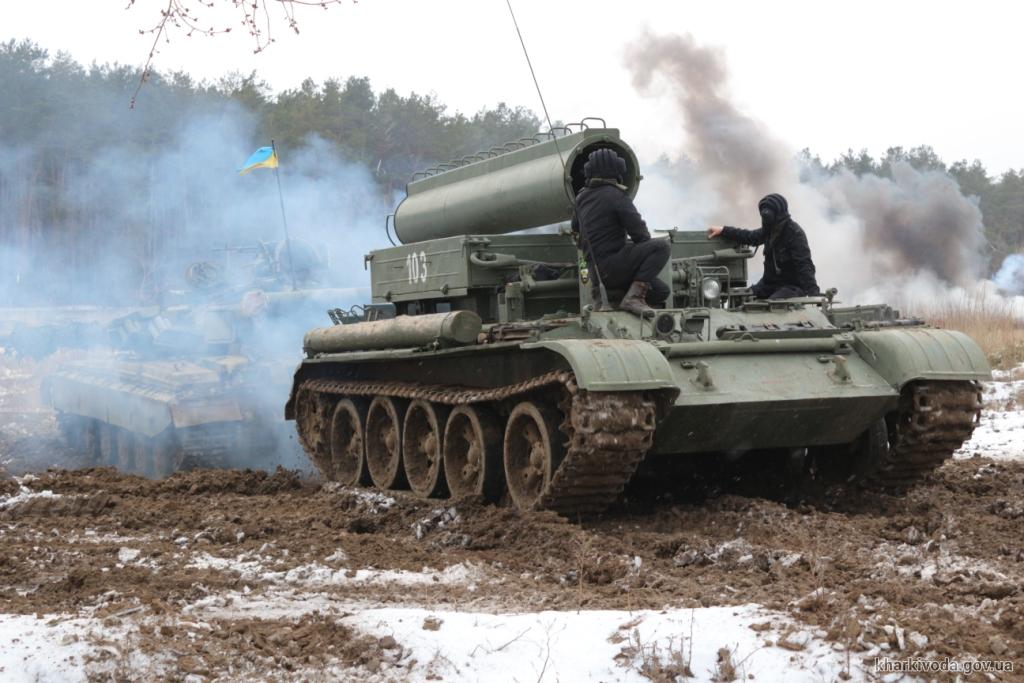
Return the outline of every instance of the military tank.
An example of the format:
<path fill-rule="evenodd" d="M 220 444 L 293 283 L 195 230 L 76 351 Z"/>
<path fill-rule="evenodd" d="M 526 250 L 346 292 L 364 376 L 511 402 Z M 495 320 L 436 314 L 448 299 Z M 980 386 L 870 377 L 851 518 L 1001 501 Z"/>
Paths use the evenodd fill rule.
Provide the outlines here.
<path fill-rule="evenodd" d="M 393 218 L 400 244 L 368 253 L 373 302 L 394 304 L 395 319 L 312 329 L 304 337 L 305 357 L 296 372 L 286 411 L 308 456 L 326 479 L 387 489 L 409 489 L 422 497 L 480 497 L 529 510 L 549 509 L 571 517 L 599 512 L 615 501 L 642 462 L 783 453 L 823 481 L 860 483 L 899 491 L 911 486 L 948 458 L 970 435 L 981 411 L 979 381 L 990 379 L 990 368 L 977 344 L 960 332 L 929 327 L 886 306 L 839 307 L 832 296 L 766 301 L 752 298 L 747 273 L 752 251 L 696 231 L 670 229 L 654 238 L 668 241 L 672 256 L 660 277 L 672 286 L 670 298 L 651 320 L 595 304 L 586 261 L 565 228 L 529 231 L 569 220 L 574 196 L 584 183 L 582 165 L 593 150 L 609 147 L 627 162 L 623 184 L 634 197 L 642 180 L 637 157 L 615 129 L 582 124 L 556 137 L 527 139 L 430 169 L 413 179 Z"/>
<path fill-rule="evenodd" d="M 281 405 L 288 395 L 294 366 L 292 346 L 329 305 L 356 295 L 350 290 L 313 288 L 312 271 L 300 270 L 297 279 L 271 264 L 280 262 L 281 249 L 262 245 L 258 248 L 232 251 L 259 254 L 247 282 L 278 291 L 231 286 L 219 265 L 207 262 L 190 265 L 185 274 L 191 289 L 178 293 L 177 302 L 131 312 L 105 326 L 105 353 L 93 353 L 89 358 L 61 363 L 42 382 L 43 401 L 57 412 L 58 425 L 69 446 L 81 453 L 85 464 L 113 466 L 123 471 L 156 477 L 195 467 L 272 467 L 278 464 L 293 467 L 303 464 L 292 431 L 281 418 Z M 304 288 L 288 291 L 291 283 Z"/>

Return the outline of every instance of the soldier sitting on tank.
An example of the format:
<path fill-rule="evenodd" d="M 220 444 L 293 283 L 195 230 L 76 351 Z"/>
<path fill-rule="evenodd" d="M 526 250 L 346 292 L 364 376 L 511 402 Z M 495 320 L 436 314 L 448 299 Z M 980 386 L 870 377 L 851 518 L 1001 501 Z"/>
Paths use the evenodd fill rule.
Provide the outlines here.
<path fill-rule="evenodd" d="M 758 207 L 762 221 L 762 227 L 753 231 L 727 226 L 711 226 L 708 230 L 708 239 L 721 236 L 728 240 L 747 245 L 765 245 L 763 278 L 751 288 L 755 297 L 761 299 L 780 299 L 816 295 L 820 293 L 815 277 L 815 269 L 805 231 L 789 216 L 787 199 L 778 194 L 770 194 L 760 200 Z"/>
<path fill-rule="evenodd" d="M 670 258 L 670 245 L 664 240 L 652 239 L 645 222 L 632 201 L 623 182 L 627 163 L 611 149 L 599 149 L 590 153 L 584 168 L 586 183 L 577 196 L 572 225 L 573 232 L 582 246 L 591 270 L 608 290 L 627 290 L 618 307 L 642 317 L 653 317 L 652 305 L 662 305 L 668 298 L 669 287 L 656 277 Z"/>

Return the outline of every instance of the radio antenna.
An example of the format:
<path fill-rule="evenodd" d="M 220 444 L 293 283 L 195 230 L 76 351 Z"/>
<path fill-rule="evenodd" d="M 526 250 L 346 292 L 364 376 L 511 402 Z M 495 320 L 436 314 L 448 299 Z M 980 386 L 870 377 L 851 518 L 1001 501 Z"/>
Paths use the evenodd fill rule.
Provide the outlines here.
<path fill-rule="evenodd" d="M 563 172 L 563 179 L 565 176 L 565 163 L 551 119 L 523 37 L 514 13 L 510 0 L 506 0 L 507 5 L 534 84 L 541 104 L 542 108 Z M 610 309 L 607 293 L 589 242 L 581 230 L 580 239 L 590 253 L 590 266 L 593 268 L 601 299 L 600 305 L 602 309 Z M 575 199 L 569 179 L 564 179 L 564 189 L 575 213 Z"/>
<path fill-rule="evenodd" d="M 507 5 L 519 40 L 534 84 L 536 89 L 549 130 L 552 134 L 552 138 L 564 172 L 565 163 L 560 149 L 558 145 L 557 136 L 554 131 L 551 119 L 537 78 L 523 37 L 517 21 L 511 4 L 511 0 L 506 0 Z"/>

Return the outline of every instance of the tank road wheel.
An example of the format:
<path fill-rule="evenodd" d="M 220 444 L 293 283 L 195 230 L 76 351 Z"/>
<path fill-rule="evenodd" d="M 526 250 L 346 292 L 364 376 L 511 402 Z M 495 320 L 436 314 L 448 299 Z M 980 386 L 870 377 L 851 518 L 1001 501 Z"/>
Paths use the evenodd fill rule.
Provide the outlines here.
<path fill-rule="evenodd" d="M 510 495 L 515 506 L 524 510 L 536 508 L 562 458 L 565 453 L 559 440 L 558 417 L 551 411 L 540 407 L 530 401 L 523 401 L 515 407 L 509 417 L 504 440 L 504 467 Z"/>
<path fill-rule="evenodd" d="M 439 406 L 418 398 L 410 404 L 406 414 L 403 429 L 403 460 L 406 477 L 412 491 L 421 497 L 439 497 L 445 494 L 442 441 L 443 431 L 449 410 L 446 406 Z"/>
<path fill-rule="evenodd" d="M 82 416 L 61 413 L 57 415 L 59 429 L 68 447 L 83 456 L 83 464 L 88 467 L 99 464 L 99 452 L 98 429 L 99 425 L 96 420 Z"/>
<path fill-rule="evenodd" d="M 452 410 L 445 426 L 443 444 L 443 458 L 446 481 L 453 498 L 480 496 L 489 501 L 495 501 L 500 497 L 503 486 L 503 475 L 500 458 L 502 433 L 499 420 L 488 407 L 477 405 L 461 405 Z"/>
<path fill-rule="evenodd" d="M 153 478 L 152 440 L 140 434 L 131 434 L 131 451 L 136 473 L 149 478 Z"/>
<path fill-rule="evenodd" d="M 98 441 L 99 465 L 107 467 L 117 467 L 116 450 L 116 432 L 114 427 L 108 423 L 100 422 L 98 425 Z"/>
<path fill-rule="evenodd" d="M 58 413 L 57 418 L 57 423 L 60 434 L 66 445 L 70 448 L 77 451 L 80 447 L 80 421 L 84 419 L 79 416 L 62 413 Z"/>
<path fill-rule="evenodd" d="M 151 456 L 153 464 L 153 476 L 156 478 L 162 478 L 172 475 L 176 469 L 176 464 L 177 446 L 173 438 L 165 433 L 152 438 Z"/>
<path fill-rule="evenodd" d="M 401 429 L 407 402 L 401 399 L 383 396 L 378 396 L 373 399 L 368 410 L 366 421 L 366 457 L 369 474 L 374 485 L 381 489 L 391 489 L 404 488 L 405 480 L 401 459 L 402 438 Z"/>
<path fill-rule="evenodd" d="M 367 414 L 367 402 L 359 398 L 343 398 L 336 404 L 332 415 L 329 436 L 329 445 L 331 454 L 329 470 L 326 474 L 330 480 L 338 481 L 348 485 L 365 484 L 370 483 L 370 476 L 366 466 L 364 430 Z"/>
<path fill-rule="evenodd" d="M 86 419 L 81 433 L 80 444 L 81 451 L 85 455 L 87 466 L 94 466 L 100 464 L 99 435 L 100 423 L 93 419 Z"/>
<path fill-rule="evenodd" d="M 136 435 L 124 429 L 116 429 L 116 465 L 119 470 L 124 473 L 136 473 L 138 466 L 136 460 Z"/>

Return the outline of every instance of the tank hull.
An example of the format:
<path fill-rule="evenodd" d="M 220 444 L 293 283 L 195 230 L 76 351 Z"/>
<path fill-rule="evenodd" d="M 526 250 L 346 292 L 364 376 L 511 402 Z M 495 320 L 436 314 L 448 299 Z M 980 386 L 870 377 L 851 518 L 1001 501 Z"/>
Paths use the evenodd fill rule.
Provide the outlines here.
<path fill-rule="evenodd" d="M 590 514 L 612 504 L 643 459 L 719 453 L 726 459 L 781 450 L 808 454 L 855 442 L 881 421 L 903 419 L 922 425 L 931 417 L 906 403 L 913 392 L 934 385 L 955 393 L 947 416 L 921 438 L 932 445 L 912 455 L 920 461 L 899 472 L 914 481 L 944 460 L 968 436 L 980 407 L 977 382 L 991 376 L 978 346 L 959 333 L 924 328 L 850 331 L 833 328 L 820 308 L 797 306 L 772 313 L 708 312 L 707 329 L 725 329 L 741 321 L 779 330 L 798 318 L 804 324 L 787 338 L 742 338 L 703 342 L 667 343 L 655 339 L 605 338 L 602 331 L 635 328 L 638 319 L 619 311 L 548 321 L 550 337 L 520 342 L 490 342 L 434 351 L 412 348 L 312 354 L 297 371 L 286 415 L 298 421 L 300 440 L 320 467 L 332 461 L 331 438 L 316 440 L 312 434 L 329 432 L 330 415 L 339 400 L 378 401 L 383 395 L 405 407 L 410 401 L 429 401 L 447 410 L 474 405 L 494 417 L 504 438 L 505 493 L 515 505 L 517 475 L 542 477 L 548 487 L 520 507 L 552 509 L 567 515 Z M 515 470 L 515 441 L 526 403 L 551 416 L 552 443 L 561 440 L 560 465 L 547 474 L 523 475 Z M 539 437 L 529 447 L 534 450 L 548 443 Z M 952 436 L 934 446 L 934 434 Z M 666 314 L 689 315 L 691 310 L 669 310 Z M 320 418 L 309 417 L 314 403 Z M 569 466 L 561 458 L 576 458 Z M 922 393 L 926 400 L 939 394 Z"/>
<path fill-rule="evenodd" d="M 235 467 L 268 468 L 278 464 L 293 466 L 301 464 L 293 432 L 280 417 L 279 401 L 287 395 L 292 363 L 284 362 L 255 364 L 243 357 L 215 357 L 173 361 L 141 361 L 118 359 L 66 363 L 43 381 L 43 399 L 57 412 L 59 424 L 70 445 L 80 451 L 91 464 L 115 467 L 123 471 L 156 477 L 187 469 Z"/>

